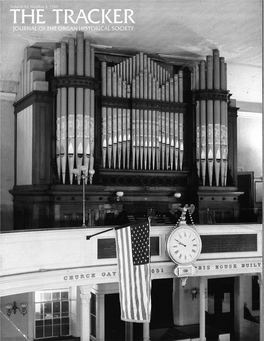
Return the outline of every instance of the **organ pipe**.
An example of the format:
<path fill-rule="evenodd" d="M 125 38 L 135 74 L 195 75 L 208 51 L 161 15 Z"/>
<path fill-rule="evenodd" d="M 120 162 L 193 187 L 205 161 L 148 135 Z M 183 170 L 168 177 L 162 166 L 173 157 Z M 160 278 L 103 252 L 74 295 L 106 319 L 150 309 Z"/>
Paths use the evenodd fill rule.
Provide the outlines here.
<path fill-rule="evenodd" d="M 161 107 L 148 107 L 144 108 L 139 106 L 133 107 L 119 107 L 118 102 L 110 107 L 103 100 L 102 111 L 102 168 L 117 169 L 150 170 L 183 170 L 184 142 L 183 132 L 184 126 L 184 116 L 182 111 L 173 107 L 168 110 Z M 112 67 L 105 61 L 101 61 L 102 96 L 110 98 L 131 99 L 147 101 L 173 103 L 183 103 L 183 71 L 181 70 L 176 74 L 171 75 L 166 69 L 142 52 L 135 56 L 128 58 Z M 114 160 L 117 153 L 117 162 L 105 162 L 106 159 L 111 160 L 113 154 Z M 112 126 L 109 120 L 113 122 Z M 117 141 L 117 147 L 114 146 Z M 105 136 L 109 136 L 108 140 Z"/>
<path fill-rule="evenodd" d="M 61 88 L 61 97 L 60 95 L 61 105 L 60 107 L 61 111 L 61 144 L 61 164 L 62 178 L 62 182 L 65 183 L 66 177 L 66 164 L 68 152 L 67 151 L 67 137 L 68 133 L 67 128 L 67 117 L 68 113 L 67 106 L 67 89 L 65 88 Z M 64 77 L 67 73 L 67 69 L 66 62 L 67 62 L 66 55 L 66 43 L 61 43 L 60 54 L 60 75 Z"/>
<path fill-rule="evenodd" d="M 84 165 L 89 172 L 93 175 L 94 159 L 94 89 L 86 88 L 79 86 L 74 86 L 72 82 L 68 87 L 62 84 L 57 88 L 56 113 L 56 146 L 57 166 L 58 180 L 64 184 L 68 181 L 71 185 L 73 182 L 73 168 L 77 168 L 80 174 L 80 168 Z M 83 32 L 76 32 L 76 38 L 72 37 L 61 42 L 54 52 L 54 76 L 59 78 L 69 76 L 69 79 L 76 76 L 76 79 L 86 77 L 94 77 L 94 52 L 89 40 L 84 38 Z"/>
<path fill-rule="evenodd" d="M 90 183 L 92 183 L 92 179 L 94 172 L 95 174 L 94 167 L 94 160 L 95 140 L 94 134 L 95 128 L 95 121 L 94 117 L 95 113 L 95 93 L 94 89 L 91 89 L 90 100 L 90 164 L 89 171 L 90 179 Z M 90 51 L 90 61 L 91 69 L 90 67 L 91 74 L 91 78 L 95 78 L 95 56 L 94 47 L 91 46 Z"/>
<path fill-rule="evenodd" d="M 57 170 L 59 182 L 61 179 L 61 142 L 60 144 L 61 136 L 61 89 L 59 88 L 57 92 L 56 105 L 56 156 Z M 59 53 L 61 48 L 57 48 L 54 52 L 55 64 L 54 68 L 54 72 L 56 77 L 60 76 L 60 70 L 57 66 L 57 62 L 60 58 Z"/>
<path fill-rule="evenodd" d="M 70 184 L 74 183 L 73 182 L 73 174 L 75 155 L 76 155 L 75 150 L 75 88 L 73 87 L 69 87 L 68 90 L 68 160 L 69 170 Z M 74 38 L 69 38 L 68 43 L 68 75 L 73 76 L 75 75 L 75 43 Z"/>
<path fill-rule="evenodd" d="M 196 158 L 197 172 L 198 176 L 201 180 L 203 186 L 207 185 L 211 186 L 216 185 L 226 186 L 227 176 L 227 158 L 228 152 L 227 129 L 227 100 L 226 65 L 224 57 L 220 57 L 219 50 L 214 49 L 211 55 L 206 56 L 206 60 L 201 61 L 193 67 L 192 78 L 192 90 L 196 92 L 196 109 L 195 113 L 196 119 Z"/>

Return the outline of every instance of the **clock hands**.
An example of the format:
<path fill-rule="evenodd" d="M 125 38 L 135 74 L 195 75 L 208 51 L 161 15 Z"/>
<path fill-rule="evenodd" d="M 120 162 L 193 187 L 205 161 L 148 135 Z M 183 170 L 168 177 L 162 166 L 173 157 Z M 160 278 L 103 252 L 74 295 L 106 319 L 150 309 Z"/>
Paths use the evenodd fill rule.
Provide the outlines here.
<path fill-rule="evenodd" d="M 187 246 L 178 240 L 176 239 L 175 239 L 179 244 L 184 246 L 185 247 Z"/>
<path fill-rule="evenodd" d="M 180 266 L 188 266 L 195 262 L 199 256 L 201 252 L 201 239 L 197 231 L 193 227 L 185 226 L 179 226 L 173 230 L 169 236 L 167 242 L 167 248 L 168 254 L 172 261 Z"/>

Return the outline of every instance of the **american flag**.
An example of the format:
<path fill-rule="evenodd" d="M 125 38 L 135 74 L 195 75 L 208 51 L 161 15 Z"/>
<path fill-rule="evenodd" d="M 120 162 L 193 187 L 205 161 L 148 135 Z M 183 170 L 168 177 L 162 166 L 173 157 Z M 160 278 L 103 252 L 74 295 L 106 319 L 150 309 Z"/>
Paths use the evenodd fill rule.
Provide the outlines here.
<path fill-rule="evenodd" d="M 149 222 L 139 222 L 123 227 L 116 227 L 116 244 L 118 261 L 119 277 L 119 284 L 121 312 L 121 319 L 125 321 L 142 322 L 150 322 L 151 302 L 151 282 L 150 259 L 150 247 L 149 226 Z"/>

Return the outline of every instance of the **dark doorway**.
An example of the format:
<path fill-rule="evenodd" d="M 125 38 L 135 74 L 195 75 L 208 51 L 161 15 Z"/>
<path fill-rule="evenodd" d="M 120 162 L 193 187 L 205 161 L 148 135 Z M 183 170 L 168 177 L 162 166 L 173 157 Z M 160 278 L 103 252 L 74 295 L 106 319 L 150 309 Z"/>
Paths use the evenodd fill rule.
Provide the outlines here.
<path fill-rule="evenodd" d="M 126 323 L 120 319 L 121 314 L 120 309 L 119 293 L 109 294 L 105 295 L 105 341 L 124 341 L 126 338 L 125 334 L 126 332 Z M 143 340 L 143 323 L 133 323 L 133 340 Z"/>
<path fill-rule="evenodd" d="M 116 341 L 120 340 L 124 341 L 125 339 L 125 322 L 120 319 L 120 308 L 119 295 L 118 293 L 116 294 L 109 294 L 105 295 L 105 340 L 107 341 L 116 340 Z"/>
<path fill-rule="evenodd" d="M 208 279 L 208 311 L 206 314 L 206 326 L 207 332 L 210 336 L 210 340 L 218 340 L 218 335 L 224 333 L 229 333 L 232 335 L 234 331 L 234 277 L 230 277 L 226 278 Z"/>
<path fill-rule="evenodd" d="M 173 279 L 161 279 L 157 280 L 152 280 L 152 288 L 151 292 L 152 304 L 150 329 L 165 328 L 173 325 L 173 308 L 172 303 L 173 299 L 172 295 L 173 291 Z"/>
<path fill-rule="evenodd" d="M 160 279 L 152 281 L 151 296 L 152 303 L 151 316 L 150 329 L 167 328 L 173 326 L 173 307 L 172 303 L 173 283 L 173 279 Z M 105 341 L 124 341 L 126 329 L 125 326 L 125 322 L 120 319 L 120 308 L 119 294 L 105 294 Z M 133 323 L 133 340 L 143 340 L 143 323 Z"/>

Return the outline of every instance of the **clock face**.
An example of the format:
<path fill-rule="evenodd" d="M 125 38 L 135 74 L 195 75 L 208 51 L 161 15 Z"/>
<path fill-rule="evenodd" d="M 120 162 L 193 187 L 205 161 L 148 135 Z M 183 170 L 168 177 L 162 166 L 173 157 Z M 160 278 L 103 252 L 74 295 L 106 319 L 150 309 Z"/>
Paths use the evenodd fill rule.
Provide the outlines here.
<path fill-rule="evenodd" d="M 172 231 L 168 238 L 167 243 L 167 251 L 169 256 L 175 263 L 180 264 L 189 264 L 193 262 L 197 259 L 201 252 L 201 239 L 199 235 L 195 229 L 187 225 L 182 227 L 179 227 Z"/>

